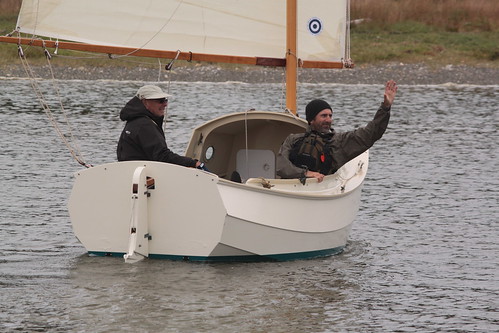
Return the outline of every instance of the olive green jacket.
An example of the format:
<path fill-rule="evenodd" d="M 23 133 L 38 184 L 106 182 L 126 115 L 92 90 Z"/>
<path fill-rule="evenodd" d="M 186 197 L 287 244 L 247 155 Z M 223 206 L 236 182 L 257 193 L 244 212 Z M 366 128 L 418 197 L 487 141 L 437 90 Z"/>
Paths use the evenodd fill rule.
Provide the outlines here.
<path fill-rule="evenodd" d="M 381 138 L 387 128 L 390 116 L 390 108 L 386 108 L 381 105 L 374 117 L 367 125 L 348 132 L 336 132 L 331 128 L 332 141 L 329 146 L 330 152 L 333 158 L 333 163 L 332 173 L 336 172 L 341 166 L 369 149 L 375 142 Z M 301 137 L 305 136 L 306 132 L 297 134 L 292 134 L 287 137 L 280 149 L 277 159 L 277 175 L 283 178 L 305 178 L 306 168 L 295 166 L 289 159 L 290 153 L 294 145 Z"/>

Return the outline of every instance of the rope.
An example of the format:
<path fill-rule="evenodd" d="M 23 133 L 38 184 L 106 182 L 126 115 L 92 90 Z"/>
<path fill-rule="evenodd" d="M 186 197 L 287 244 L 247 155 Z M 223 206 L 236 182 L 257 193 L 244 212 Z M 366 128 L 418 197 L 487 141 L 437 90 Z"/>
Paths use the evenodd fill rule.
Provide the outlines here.
<path fill-rule="evenodd" d="M 342 192 L 345 188 L 347 183 L 348 182 L 353 178 L 357 176 L 361 171 L 364 165 L 364 163 L 363 161 L 359 161 L 358 163 L 356 172 L 350 177 L 348 178 L 343 177 L 341 174 L 338 174 L 337 177 L 340 182 L 342 182 L 341 189 L 342 187 Z"/>
<path fill-rule="evenodd" d="M 282 68 L 284 76 L 283 77 L 281 85 L 281 91 L 280 106 L 280 110 L 286 110 L 290 111 L 286 108 L 286 68 L 284 67 Z M 292 113 L 291 111 L 290 113 Z"/>
<path fill-rule="evenodd" d="M 172 81 L 170 73 L 168 73 L 172 66 L 175 59 L 165 66 L 165 70 L 166 70 L 168 74 L 167 77 L 167 86 L 166 93 L 170 95 L 171 95 L 171 85 Z M 168 110 L 169 105 L 167 104 L 165 111 L 165 115 L 163 119 L 163 131 L 166 133 Z M 158 59 L 158 67 L 159 65 L 158 72 L 158 83 L 161 82 L 161 74 L 163 70 L 163 66 L 159 57 Z M 166 68 L 170 65 L 170 69 Z"/>
<path fill-rule="evenodd" d="M 248 126 L 247 119 L 248 111 L 250 110 L 246 110 L 245 113 L 245 154 L 246 158 L 245 165 L 248 179 L 250 178 L 249 171 L 249 160 L 248 141 Z"/>
<path fill-rule="evenodd" d="M 170 22 L 174 15 L 175 15 L 179 8 L 184 2 L 185 1 L 179 1 L 179 2 L 177 6 L 173 12 L 160 29 L 145 42 L 139 47 L 136 49 L 126 54 L 118 56 L 114 56 L 114 57 L 119 58 L 126 57 L 132 55 L 138 51 L 142 50 L 145 46 L 157 36 Z"/>
<path fill-rule="evenodd" d="M 44 50 L 48 64 L 52 79 L 52 84 L 59 100 L 59 105 L 66 124 L 69 141 L 66 137 L 61 129 L 50 108 L 35 77 L 35 75 L 25 56 L 25 55 L 23 50 L 19 43 L 18 48 L 18 53 L 24 70 L 30 81 L 32 88 L 35 93 L 40 104 L 59 137 L 66 146 L 75 160 L 80 164 L 88 168 L 90 165 L 85 162 L 73 133 L 72 133 L 70 124 L 65 112 L 62 101 L 50 61 L 51 57 L 50 54 L 45 47 Z"/>
<path fill-rule="evenodd" d="M 347 1 L 347 6 L 346 11 L 347 9 L 346 16 L 346 29 L 345 34 L 346 32 L 345 41 L 345 58 L 343 59 L 344 65 L 347 68 L 351 68 L 353 67 L 353 63 L 351 58 L 350 47 L 350 1 Z"/>
<path fill-rule="evenodd" d="M 160 58 L 156 59 L 158 60 L 158 66 L 159 64 L 158 73 L 157 82 L 160 82 L 161 81 L 161 77 L 162 67 L 161 60 Z"/>

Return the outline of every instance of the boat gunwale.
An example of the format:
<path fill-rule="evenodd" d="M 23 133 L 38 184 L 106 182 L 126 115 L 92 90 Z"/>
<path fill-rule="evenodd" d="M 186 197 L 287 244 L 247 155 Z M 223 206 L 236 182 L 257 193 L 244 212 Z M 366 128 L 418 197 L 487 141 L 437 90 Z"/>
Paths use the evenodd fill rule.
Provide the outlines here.
<path fill-rule="evenodd" d="M 316 194 L 320 191 L 296 191 L 272 188 L 266 188 L 244 183 L 235 182 L 221 177 L 213 173 L 191 168 L 191 171 L 197 173 L 205 173 L 213 178 L 218 184 L 262 193 L 279 196 L 285 196 L 293 198 L 300 198 L 314 200 L 330 200 L 333 198 L 339 198 L 348 195 L 362 185 L 364 179 L 360 181 L 359 185 L 347 191 L 346 190 L 340 193 L 322 194 Z M 151 163 L 157 164 L 156 163 L 168 165 L 168 163 L 165 163 L 153 161 L 116 161 L 102 164 L 89 168 L 78 170 L 73 173 L 73 177 L 78 177 L 83 172 L 93 170 L 97 168 L 105 170 L 112 165 L 134 163 L 134 164 L 146 166 Z M 287 184 L 295 184 L 299 186 L 304 186 L 299 179 L 280 179 L 274 178 L 272 179 L 264 179 L 268 181 Z M 337 177 L 337 175 L 335 174 L 325 176 L 325 182 L 330 178 Z M 317 183 L 317 180 L 312 178 L 307 178 L 307 182 Z M 344 186 L 347 182 L 342 182 L 336 186 Z M 260 178 L 251 178 L 247 180 L 256 180 Z M 324 189 L 319 190 L 324 192 Z"/>
<path fill-rule="evenodd" d="M 295 191 L 269 188 L 259 187 L 245 183 L 239 183 L 223 178 L 219 177 L 218 183 L 222 185 L 226 185 L 243 189 L 264 193 L 277 196 L 285 196 L 293 198 L 303 199 L 318 200 L 330 200 L 333 198 L 340 198 L 348 195 L 354 191 L 363 184 L 363 179 L 359 185 L 353 188 L 348 191 L 344 191 L 339 193 L 317 194 L 318 191 Z M 290 185 L 294 183 L 301 185 L 300 180 L 298 179 L 267 179 L 265 180 L 289 181 Z M 307 181 L 313 181 L 316 179 L 308 178 L 307 177 Z M 334 177 L 334 175 L 326 176 L 327 177 Z M 345 184 L 340 184 L 337 186 L 342 186 Z"/>

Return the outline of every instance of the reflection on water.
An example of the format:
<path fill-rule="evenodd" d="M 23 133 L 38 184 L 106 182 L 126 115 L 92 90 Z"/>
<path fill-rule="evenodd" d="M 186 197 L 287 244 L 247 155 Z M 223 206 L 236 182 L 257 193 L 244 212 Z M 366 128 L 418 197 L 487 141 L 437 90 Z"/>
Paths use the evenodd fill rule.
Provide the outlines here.
<path fill-rule="evenodd" d="M 384 332 L 395 331 L 432 332 L 436 331 L 495 332 L 499 327 L 497 314 L 499 290 L 498 233 L 497 225 L 499 180 L 495 176 L 498 157 L 498 87 L 458 86 L 401 86 L 387 133 L 371 151 L 371 163 L 363 193 L 363 202 L 346 251 L 340 255 L 323 259 L 277 263 L 253 263 L 207 264 L 148 260 L 130 266 L 117 258 L 88 257 L 72 233 L 66 205 L 72 183 L 72 173 L 80 169 L 51 129 L 26 80 L 3 80 L 0 88 L 1 130 L 0 178 L 4 194 L 0 198 L 1 207 L 0 284 L 1 288 L 0 325 L 1 331 L 190 332 Z M 279 110 L 282 105 L 282 88 L 278 85 L 253 84 L 175 83 L 170 91 L 174 96 L 169 108 L 166 129 L 169 146 L 179 154 L 184 150 L 193 128 L 214 116 L 253 108 Z M 141 84 L 130 82 L 107 82 L 61 81 L 65 106 L 87 162 L 97 164 L 115 161 L 116 142 L 123 125 L 118 116 L 119 110 Z M 382 97 L 382 86 L 302 85 L 299 91 L 299 109 L 311 98 L 326 98 L 334 108 L 335 127 L 341 131 L 361 126 L 372 117 Z M 57 101 L 50 93 L 46 100 Z"/>
<path fill-rule="evenodd" d="M 166 324 L 181 331 L 191 331 L 193 327 L 198 327 L 205 331 L 231 331 L 240 325 L 249 331 L 258 330 L 269 331 L 277 321 L 280 330 L 290 332 L 297 326 L 312 329 L 317 323 L 325 320 L 326 316 L 324 303 L 343 301 L 343 288 L 352 288 L 343 279 L 332 272 L 325 272 L 323 266 L 328 266 L 328 262 L 314 261 L 302 263 L 274 264 L 270 263 L 254 264 L 194 264 L 182 262 L 150 261 L 142 262 L 135 266 L 123 265 L 122 260 L 112 259 L 109 264 L 112 274 L 102 271 L 102 264 L 100 258 L 82 258 L 71 272 L 71 283 L 79 290 L 78 301 L 87 304 L 92 310 L 76 314 L 77 320 L 85 322 L 95 316 L 103 316 L 111 318 L 117 324 L 126 320 L 127 315 L 139 309 L 148 315 L 147 327 L 152 331 L 161 330 Z M 141 316 L 127 319 L 130 327 L 139 327 L 144 318 Z M 96 307 L 92 307 L 96 297 L 104 297 L 108 302 Z M 299 317 L 296 307 L 300 303 Z M 116 305 L 109 308 L 108 303 Z"/>

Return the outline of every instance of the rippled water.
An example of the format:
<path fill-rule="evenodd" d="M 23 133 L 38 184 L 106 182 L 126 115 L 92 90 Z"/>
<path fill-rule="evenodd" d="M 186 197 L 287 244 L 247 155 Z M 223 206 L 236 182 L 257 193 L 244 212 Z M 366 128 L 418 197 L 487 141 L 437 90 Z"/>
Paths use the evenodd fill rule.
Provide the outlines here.
<path fill-rule="evenodd" d="M 370 167 L 364 188 L 362 205 L 345 253 L 324 259 L 278 263 L 223 263 L 209 264 L 148 260 L 131 265 L 118 258 L 89 257 L 73 235 L 66 207 L 72 183 L 72 173 L 79 169 L 39 108 L 28 80 L 0 80 L 0 138 L 2 145 L 0 160 L 1 197 L 0 264 L 0 330 L 16 332 L 46 331 L 51 332 L 344 332 L 495 332 L 499 330 L 499 268 L 498 135 L 499 86 L 400 86 L 388 131 L 371 151 Z M 277 110 L 282 106 L 282 88 L 278 85 L 251 84 L 174 83 L 171 88 L 172 98 L 166 132 L 170 147 L 179 153 L 185 149 L 192 128 L 216 115 L 253 108 Z M 107 82 L 61 81 L 63 101 L 87 162 L 94 164 L 114 161 L 116 142 L 123 125 L 118 118 L 118 111 L 140 85 L 133 82 Z M 307 100 L 317 97 L 327 98 L 334 108 L 335 128 L 345 130 L 362 125 L 372 117 L 382 96 L 382 86 L 302 85 L 300 89 L 299 106 L 302 110 Z M 53 92 L 48 82 L 41 82 L 44 91 Z M 57 101 L 49 93 L 48 101 Z"/>

